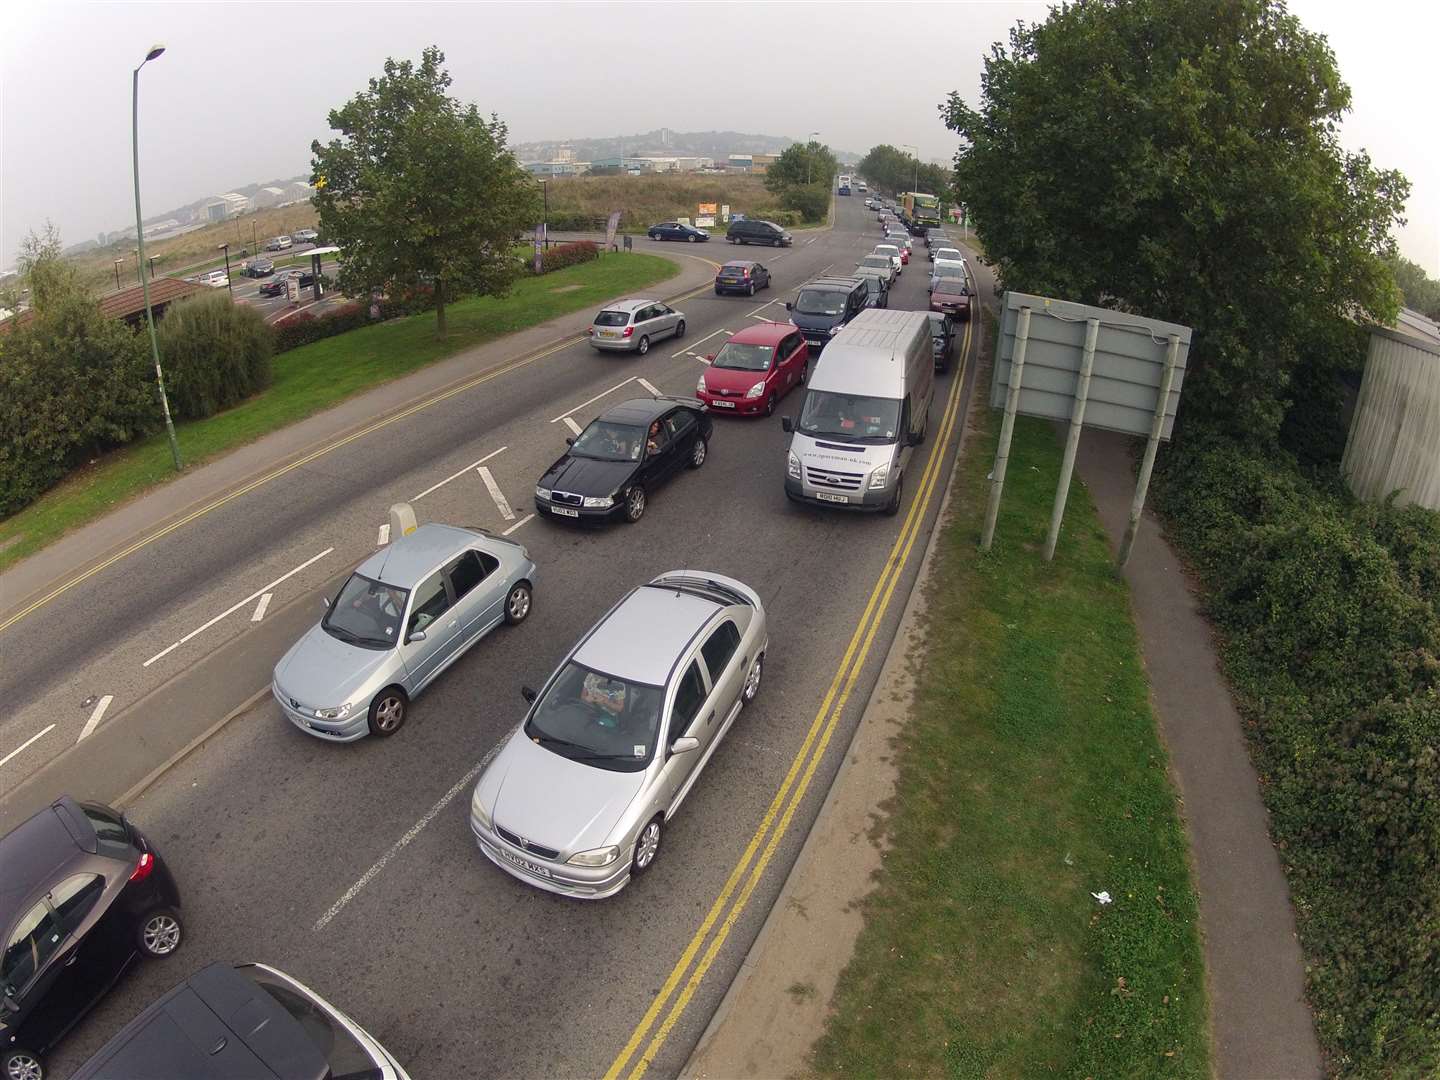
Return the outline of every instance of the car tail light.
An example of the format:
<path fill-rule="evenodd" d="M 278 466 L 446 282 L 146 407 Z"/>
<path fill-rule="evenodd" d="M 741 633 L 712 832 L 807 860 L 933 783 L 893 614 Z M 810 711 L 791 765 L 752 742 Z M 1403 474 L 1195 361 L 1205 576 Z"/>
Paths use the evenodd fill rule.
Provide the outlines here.
<path fill-rule="evenodd" d="M 632 337 L 634 328 L 633 326 L 627 326 L 623 333 L 623 337 L 628 338 Z"/>
<path fill-rule="evenodd" d="M 749 268 L 745 268 L 743 271 L 743 277 L 747 279 L 751 276 L 751 272 Z"/>
<path fill-rule="evenodd" d="M 147 851 L 142 853 L 136 867 L 129 878 L 130 882 L 139 882 L 145 880 L 153 870 L 155 862 L 152 852 Z"/>
<path fill-rule="evenodd" d="M 592 326 L 587 329 L 587 335 L 593 336 L 595 332 L 594 327 Z"/>

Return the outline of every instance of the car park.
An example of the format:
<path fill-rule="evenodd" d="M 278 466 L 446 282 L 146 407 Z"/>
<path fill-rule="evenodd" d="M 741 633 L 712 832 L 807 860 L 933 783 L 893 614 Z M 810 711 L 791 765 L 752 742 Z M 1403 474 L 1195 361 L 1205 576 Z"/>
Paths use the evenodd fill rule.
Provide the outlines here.
<path fill-rule="evenodd" d="M 965 275 L 942 276 L 932 284 L 930 295 L 930 308 L 932 312 L 937 312 L 959 321 L 969 321 L 971 300 L 973 291 L 969 277 Z"/>
<path fill-rule="evenodd" d="M 268 276 L 274 273 L 275 267 L 273 261 L 265 258 L 255 258 L 244 264 L 242 271 L 247 277 L 258 278 Z"/>
<path fill-rule="evenodd" d="M 269 239 L 266 243 L 266 251 L 278 251 L 287 249 L 293 246 L 293 238 L 287 234 Z"/>
<path fill-rule="evenodd" d="M 893 243 L 878 244 L 872 251 L 872 255 L 882 255 L 891 258 L 897 277 L 903 274 L 904 259 L 901 254 L 901 249 Z"/>
<path fill-rule="evenodd" d="M 964 260 L 936 259 L 932 264 L 928 291 L 933 292 L 939 280 L 945 277 L 951 277 L 969 280 L 971 277 L 968 266 Z"/>
<path fill-rule="evenodd" d="M 291 236 L 294 243 L 315 243 L 318 239 L 318 234 L 314 229 L 304 228 L 294 231 Z"/>
<path fill-rule="evenodd" d="M 706 231 L 690 225 L 672 221 L 652 225 L 647 231 L 647 235 L 651 240 L 695 242 L 704 242 L 709 240 L 710 234 Z"/>
<path fill-rule="evenodd" d="M 935 370 L 944 374 L 949 371 L 953 349 L 954 327 L 948 316 L 932 311 L 928 313 L 931 332 Z"/>
<path fill-rule="evenodd" d="M 147 1078 L 277 1078 L 281 1080 L 410 1080 L 402 1066 L 379 1042 L 342 1011 L 296 979 L 272 966 L 255 963 L 233 965 L 215 962 L 200 970 L 143 1010 L 76 1071 L 71 1080 L 137 1080 Z"/>
<path fill-rule="evenodd" d="M 204 275 L 199 279 L 201 283 L 213 288 L 223 288 L 229 286 L 229 278 L 227 274 L 224 270 L 215 270 Z"/>
<path fill-rule="evenodd" d="M 576 436 L 566 440 L 569 449 L 536 481 L 535 506 L 540 516 L 578 520 L 601 520 L 617 518 L 633 524 L 641 519 L 655 490 L 684 468 L 699 469 L 706 460 L 712 424 L 699 399 L 661 397 L 626 401 L 602 413 Z"/>
<path fill-rule="evenodd" d="M 958 248 L 944 246 L 930 248 L 930 258 L 932 262 L 945 260 L 956 261 L 963 261 L 963 254 Z"/>
<path fill-rule="evenodd" d="M 298 287 L 302 289 L 314 286 L 314 277 L 312 272 L 293 269 L 279 273 L 270 280 L 261 284 L 258 291 L 260 295 L 270 297 L 284 296 L 288 294 L 289 280 L 293 278 L 298 279 Z"/>
<path fill-rule="evenodd" d="M 714 294 L 741 293 L 752 297 L 756 291 L 771 287 L 770 272 L 765 266 L 757 262 L 746 260 L 731 260 L 722 265 L 717 271 L 714 282 Z"/>
<path fill-rule="evenodd" d="M 888 283 L 893 284 L 898 274 L 897 260 L 886 254 L 871 254 L 861 259 L 856 268 L 858 274 L 868 271 L 876 271 L 885 275 Z"/>
<path fill-rule="evenodd" d="M 696 395 L 709 411 L 745 415 L 772 414 L 778 401 L 792 388 L 803 384 L 808 373 L 810 358 L 809 347 L 803 335 L 792 325 L 766 321 L 745 327 L 727 340 L 716 353 L 707 357 L 708 365 L 697 381 Z"/>
<path fill-rule="evenodd" d="M 630 591 L 584 635 L 538 692 L 526 689 L 527 715 L 478 778 L 471 800 L 469 825 L 482 853 L 498 867 L 528 885 L 570 897 L 598 900 L 613 895 L 654 866 L 662 850 L 666 824 L 674 817 L 744 707 L 758 695 L 769 643 L 766 614 L 758 594 L 742 582 L 716 573 L 689 569 L 665 573 Z"/>
<path fill-rule="evenodd" d="M 0 929 L 5 947 L 0 957 L 0 1075 L 7 1080 L 42 1080 L 45 1070 L 43 1057 L 112 987 L 136 959 L 144 957 L 164 958 L 174 953 L 183 940 L 179 893 L 169 867 L 142 833 L 119 812 L 107 806 L 62 796 L 0 838 Z"/>
<path fill-rule="evenodd" d="M 824 277 L 811 280 L 799 288 L 793 301 L 787 301 L 785 305 L 792 324 L 801 331 L 812 351 L 819 352 L 843 327 L 866 307 L 865 299 L 869 291 L 869 277 L 857 275 L 848 277 Z"/>
<path fill-rule="evenodd" d="M 771 222 L 757 219 L 744 219 L 737 221 L 732 219 L 727 230 L 727 240 L 732 243 L 745 244 L 763 244 L 777 247 L 790 246 L 793 240 L 791 234 L 781 227 Z"/>
<path fill-rule="evenodd" d="M 361 562 L 332 600 L 326 600 L 326 615 L 293 645 L 274 668 L 271 691 L 286 718 L 303 732 L 330 742 L 352 742 L 368 735 L 393 736 L 406 721 L 411 702 L 440 674 L 500 623 L 521 624 L 531 612 L 537 568 L 523 545 L 479 530 L 430 523 L 394 540 Z"/>
<path fill-rule="evenodd" d="M 660 301 L 646 298 L 626 298 L 610 304 L 596 315 L 588 332 L 590 344 L 597 350 L 632 351 L 645 356 L 653 342 L 670 336 L 681 338 L 685 334 L 686 322 L 683 314 Z"/>

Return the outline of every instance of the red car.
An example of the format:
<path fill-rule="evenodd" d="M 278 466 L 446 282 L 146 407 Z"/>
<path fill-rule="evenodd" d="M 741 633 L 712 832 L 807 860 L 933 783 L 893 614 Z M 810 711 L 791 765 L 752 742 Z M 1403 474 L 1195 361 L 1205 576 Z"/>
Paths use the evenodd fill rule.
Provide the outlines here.
<path fill-rule="evenodd" d="M 697 395 L 709 412 L 771 415 L 778 400 L 791 388 L 803 384 L 808 376 L 809 350 L 803 335 L 792 325 L 773 322 L 761 322 L 737 332 L 714 354 L 708 357 L 709 365 L 697 383 Z"/>

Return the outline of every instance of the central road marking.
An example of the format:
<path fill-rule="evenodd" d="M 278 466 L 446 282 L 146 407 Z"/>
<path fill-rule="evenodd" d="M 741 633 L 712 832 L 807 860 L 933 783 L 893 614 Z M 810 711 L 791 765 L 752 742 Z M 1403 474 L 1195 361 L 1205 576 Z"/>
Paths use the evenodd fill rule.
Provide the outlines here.
<path fill-rule="evenodd" d="M 257 605 L 251 617 L 251 621 L 257 623 L 262 620 L 273 596 L 272 592 L 266 592 L 261 596 Z"/>
<path fill-rule="evenodd" d="M 172 644 L 142 663 L 142 667 L 147 667 L 233 613 L 276 587 L 296 574 L 333 552 L 334 548 L 330 547 L 319 553 L 275 580 L 259 589 Z"/>
<path fill-rule="evenodd" d="M 636 377 L 631 377 L 600 393 L 582 403 L 551 419 L 550 423 L 560 422 L 569 416 L 634 381 Z"/>
<path fill-rule="evenodd" d="M 561 417 L 561 419 L 576 437 L 581 433 L 582 429 L 578 423 L 573 420 L 570 416 Z"/>
<path fill-rule="evenodd" d="M 411 502 L 417 501 L 459 477 L 477 468 L 492 459 L 500 453 L 505 451 L 509 447 L 503 446 L 490 453 L 433 485 L 412 498 Z"/>
<path fill-rule="evenodd" d="M 489 469 L 482 466 L 477 469 L 499 512 L 506 521 L 511 521 L 515 520 L 515 515 L 508 502 Z"/>
<path fill-rule="evenodd" d="M 77 744 L 89 736 L 98 724 L 113 700 L 113 695 L 106 695 L 100 699 L 76 740 Z"/>
<path fill-rule="evenodd" d="M 3 758 L 0 758 L 0 767 L 2 767 L 35 742 L 53 729 L 56 725 L 51 723 L 24 743 Z"/>

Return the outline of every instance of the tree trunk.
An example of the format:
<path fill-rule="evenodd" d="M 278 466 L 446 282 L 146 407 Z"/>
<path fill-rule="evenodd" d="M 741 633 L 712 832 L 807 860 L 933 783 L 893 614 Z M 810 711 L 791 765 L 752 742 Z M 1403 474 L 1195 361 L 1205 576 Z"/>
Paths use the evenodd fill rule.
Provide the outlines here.
<path fill-rule="evenodd" d="M 447 331 L 446 325 L 445 298 L 443 279 L 437 278 L 435 282 L 434 293 L 436 304 L 437 328 L 437 338 L 444 339 Z"/>

